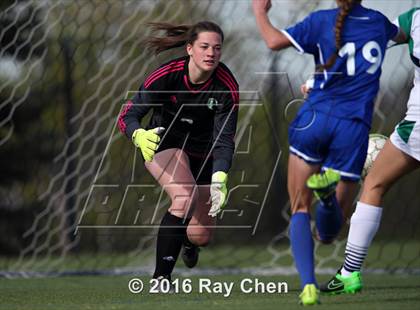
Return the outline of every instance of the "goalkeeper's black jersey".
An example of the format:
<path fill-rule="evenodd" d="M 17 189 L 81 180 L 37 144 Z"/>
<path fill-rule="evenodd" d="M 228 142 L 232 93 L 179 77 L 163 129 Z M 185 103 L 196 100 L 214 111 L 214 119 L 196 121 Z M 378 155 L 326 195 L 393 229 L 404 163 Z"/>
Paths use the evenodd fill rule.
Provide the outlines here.
<path fill-rule="evenodd" d="M 167 129 L 162 135 L 161 143 L 174 145 L 171 147 L 182 148 L 188 153 L 200 156 L 205 156 L 211 152 L 213 159 L 213 171 L 223 171 L 227 172 L 230 167 L 234 149 L 234 138 L 237 124 L 239 97 L 238 84 L 232 73 L 223 63 L 219 63 L 209 80 L 202 84 L 192 84 L 189 79 L 188 70 L 189 55 L 165 63 L 147 77 L 134 97 L 128 101 L 119 117 L 119 128 L 130 140 L 134 131 L 141 127 L 141 119 L 152 109 L 152 115 L 147 128 L 163 127 Z"/>

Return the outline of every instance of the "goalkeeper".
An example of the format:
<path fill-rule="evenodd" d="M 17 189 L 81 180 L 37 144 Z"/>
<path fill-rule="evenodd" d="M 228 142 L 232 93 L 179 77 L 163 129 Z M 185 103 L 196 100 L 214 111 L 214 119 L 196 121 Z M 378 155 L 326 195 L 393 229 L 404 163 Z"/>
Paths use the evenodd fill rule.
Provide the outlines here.
<path fill-rule="evenodd" d="M 415 8 L 399 16 L 397 23 L 405 34 L 406 38 L 405 42 L 409 45 L 410 56 L 414 64 L 415 71 L 414 86 L 411 91 L 406 116 L 396 127 L 394 131 L 375 161 L 364 183 L 362 194 L 352 218 L 345 253 L 345 260 L 344 264 L 333 278 L 321 287 L 321 291 L 328 294 L 353 293 L 362 290 L 362 284 L 360 271 L 370 245 L 379 227 L 382 213 L 382 198 L 394 182 L 406 174 L 420 167 L 420 8 Z"/>
<path fill-rule="evenodd" d="M 150 23 L 153 31 L 163 31 L 164 35 L 160 37 L 150 37 L 146 45 L 156 53 L 183 46 L 188 55 L 167 62 L 154 71 L 145 79 L 138 92 L 126 105 L 119 117 L 119 128 L 133 143 L 140 151 L 145 161 L 145 167 L 162 187 L 171 199 L 171 204 L 161 222 L 157 237 L 156 266 L 153 277 L 159 279 L 170 279 L 178 256 L 183 245 L 182 257 L 187 267 L 192 268 L 198 263 L 199 246 L 204 246 L 209 243 L 216 217 L 226 204 L 227 192 L 227 174 L 230 167 L 234 150 L 234 139 L 237 123 L 239 98 L 238 83 L 229 69 L 220 61 L 224 36 L 220 27 L 214 23 L 205 21 L 192 25 L 173 25 L 165 23 Z M 141 121 L 148 111 L 152 111 L 150 122 L 146 127 L 141 127 Z"/>

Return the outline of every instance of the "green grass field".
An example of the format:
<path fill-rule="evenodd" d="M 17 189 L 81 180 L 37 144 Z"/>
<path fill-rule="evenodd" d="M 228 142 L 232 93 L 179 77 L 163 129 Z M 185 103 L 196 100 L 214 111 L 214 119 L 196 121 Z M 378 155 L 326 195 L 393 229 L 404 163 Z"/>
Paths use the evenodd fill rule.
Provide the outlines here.
<path fill-rule="evenodd" d="M 253 276 L 245 275 L 210 276 L 213 281 L 234 282 L 233 294 L 224 298 L 222 294 L 198 293 L 198 276 L 190 277 L 193 281 L 193 292 L 189 294 L 154 295 L 143 292 L 139 294 L 131 294 L 128 289 L 128 282 L 134 276 L 82 276 L 34 278 L 0 279 L 0 310 L 30 309 L 151 309 L 155 310 L 164 309 L 176 310 L 192 309 L 197 310 L 218 309 L 299 309 L 298 301 L 299 285 L 297 276 Z M 420 275 L 416 276 L 365 274 L 365 292 L 356 295 L 322 296 L 322 307 L 333 309 L 408 309 L 419 308 L 420 300 Z M 52 271 L 77 271 L 114 270 L 122 268 L 135 269 L 154 261 L 154 250 L 129 254 L 125 253 L 97 255 L 87 253 L 62 257 L 49 256 L 44 258 L 40 257 L 34 260 L 28 258 L 17 263 L 16 258 L 0 257 L 0 271 L 35 271 L 39 272 Z M 255 267 L 293 267 L 291 254 L 278 257 L 271 266 L 273 255 L 266 247 L 248 246 L 237 247 L 215 246 L 203 250 L 200 255 L 199 268 L 210 268 L 217 271 L 221 268 L 232 270 L 233 269 Z M 377 243 L 370 249 L 367 267 L 394 270 L 400 268 L 419 269 L 420 261 L 418 254 L 419 242 L 388 242 L 384 245 Z M 263 282 L 287 282 L 289 292 L 280 294 L 258 293 L 246 294 L 240 291 L 240 281 L 246 278 L 257 279 Z M 321 268 L 338 268 L 343 258 L 331 253 L 334 247 L 328 246 L 321 246 L 316 249 L 317 262 Z M 178 261 L 174 276 L 185 268 L 182 261 Z M 275 247 L 276 252 L 288 251 L 288 244 Z M 320 275 L 317 279 L 321 282 L 328 280 L 331 275 Z M 139 278 L 148 284 L 149 278 L 144 273 Z"/>
<path fill-rule="evenodd" d="M 135 295 L 128 291 L 128 281 L 134 277 L 126 276 L 69 277 L 18 279 L 0 279 L 0 309 L 10 310 L 19 309 L 135 309 L 169 309 L 173 310 L 182 309 L 227 309 L 231 310 L 240 309 L 297 309 L 302 308 L 297 304 L 299 290 L 297 276 L 258 277 L 245 275 L 235 276 L 215 276 L 209 277 L 214 281 L 234 282 L 234 288 L 232 294 L 228 297 L 224 297 L 220 294 L 198 293 L 198 277 L 192 278 L 193 290 L 192 294 L 174 294 L 154 295 L 144 292 Z M 416 309 L 420 303 L 420 276 L 405 276 L 365 275 L 365 291 L 356 295 L 322 296 L 322 308 L 335 309 Z M 288 293 L 274 294 L 251 293 L 247 294 L 240 292 L 240 282 L 245 278 L 257 279 L 266 283 L 270 281 L 281 282 L 288 282 Z M 318 279 L 323 282 L 329 276 L 323 276 Z M 148 282 L 148 277 L 138 277 L 144 281 Z"/>

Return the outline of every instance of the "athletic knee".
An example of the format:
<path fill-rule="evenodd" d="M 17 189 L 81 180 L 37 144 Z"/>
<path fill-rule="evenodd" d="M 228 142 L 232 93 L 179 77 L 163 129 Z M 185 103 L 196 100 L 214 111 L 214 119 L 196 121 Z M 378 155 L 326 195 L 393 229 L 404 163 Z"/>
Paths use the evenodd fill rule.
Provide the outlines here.
<path fill-rule="evenodd" d="M 206 224 L 202 223 L 198 224 L 194 222 L 194 218 L 188 226 L 186 232 L 189 240 L 194 244 L 202 247 L 207 245 L 211 242 L 212 229 L 210 228 L 211 224 L 207 223 Z"/>
<path fill-rule="evenodd" d="M 203 233 L 199 234 L 188 234 L 188 238 L 194 245 L 202 247 L 207 246 L 210 242 L 211 238 L 210 234 L 206 233 Z"/>

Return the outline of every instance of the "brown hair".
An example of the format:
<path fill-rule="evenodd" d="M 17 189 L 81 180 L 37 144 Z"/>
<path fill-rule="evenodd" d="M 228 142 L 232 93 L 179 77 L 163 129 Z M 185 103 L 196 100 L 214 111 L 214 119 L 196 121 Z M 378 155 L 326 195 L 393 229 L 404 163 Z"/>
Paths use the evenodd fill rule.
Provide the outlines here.
<path fill-rule="evenodd" d="M 158 22 L 154 23 L 147 23 L 152 28 L 152 32 L 163 31 L 165 32 L 164 36 L 159 37 L 151 36 L 146 39 L 146 46 L 157 54 L 170 49 L 183 46 L 187 44 L 192 44 L 198 38 L 198 34 L 202 32 L 215 32 L 220 35 L 223 43 L 224 37 L 223 30 L 216 24 L 209 21 L 202 21 L 192 25 L 175 25 L 168 23 L 162 23 Z"/>
<path fill-rule="evenodd" d="M 335 34 L 335 44 L 336 50 L 334 54 L 330 57 L 324 65 L 317 65 L 317 71 L 319 72 L 323 70 L 326 70 L 332 67 L 335 63 L 338 56 L 338 53 L 342 46 L 342 34 L 346 18 L 349 14 L 355 3 L 359 3 L 363 0 L 337 0 L 338 4 L 340 8 L 340 10 L 337 16 L 335 28 L 334 30 Z"/>

